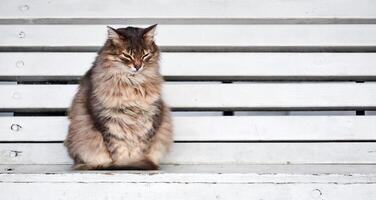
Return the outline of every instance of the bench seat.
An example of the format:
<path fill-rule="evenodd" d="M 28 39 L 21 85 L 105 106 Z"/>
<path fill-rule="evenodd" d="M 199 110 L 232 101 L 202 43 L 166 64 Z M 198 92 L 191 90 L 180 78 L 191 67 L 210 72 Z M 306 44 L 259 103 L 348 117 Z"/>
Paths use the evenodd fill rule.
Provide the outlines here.
<path fill-rule="evenodd" d="M 162 165 L 161 170 L 155 171 L 72 171 L 69 165 L 0 165 L 0 193 L 3 199 L 39 199 L 41 194 L 48 200 L 58 196 L 68 200 L 80 198 L 85 199 L 121 199 L 125 196 L 132 199 L 141 199 L 154 198 L 170 200 L 177 199 L 229 199 L 233 198 L 240 199 L 277 199 L 282 196 L 292 200 L 303 199 L 339 199 L 345 200 L 362 199 L 376 199 L 376 194 L 371 191 L 376 191 L 376 168 L 372 165 L 240 165 Z"/>
<path fill-rule="evenodd" d="M 372 0 L 301 0 L 297 1 L 275 0 L 181 0 L 178 5 L 172 1 L 88 0 L 40 0 L 36 1 L 14 0 L 1 0 L 0 5 L 0 200 L 37 200 L 52 199 L 75 200 L 121 200 L 125 199 L 200 200 L 204 199 L 243 200 L 372 200 L 376 199 L 376 2 Z M 71 169 L 72 161 L 63 145 L 68 129 L 67 110 L 77 89 L 79 79 L 91 66 L 97 52 L 106 40 L 106 25 L 117 28 L 130 25 L 145 27 L 158 22 L 156 41 L 162 51 L 161 72 L 166 81 L 163 86 L 163 96 L 172 110 L 175 138 L 170 154 L 164 159 L 160 171 L 76 171 Z"/>

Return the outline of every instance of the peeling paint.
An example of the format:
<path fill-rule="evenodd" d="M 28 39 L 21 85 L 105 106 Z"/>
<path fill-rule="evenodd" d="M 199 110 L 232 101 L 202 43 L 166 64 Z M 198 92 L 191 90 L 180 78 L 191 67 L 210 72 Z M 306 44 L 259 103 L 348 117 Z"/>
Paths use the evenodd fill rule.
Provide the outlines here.
<path fill-rule="evenodd" d="M 22 151 L 12 150 L 10 150 L 10 155 L 8 156 L 13 157 L 17 157 L 21 155 L 22 153 Z"/>

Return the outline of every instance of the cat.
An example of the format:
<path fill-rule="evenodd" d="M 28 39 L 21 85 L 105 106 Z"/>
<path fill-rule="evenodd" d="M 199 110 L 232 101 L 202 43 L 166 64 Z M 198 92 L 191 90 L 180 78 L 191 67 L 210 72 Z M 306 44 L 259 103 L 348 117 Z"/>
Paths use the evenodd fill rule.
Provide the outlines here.
<path fill-rule="evenodd" d="M 173 141 L 173 130 L 169 108 L 164 102 L 161 96 L 161 90 L 163 79 L 159 70 L 159 64 L 160 50 L 153 40 L 157 24 L 145 28 L 129 27 L 115 29 L 107 26 L 108 37 L 104 45 L 99 51 L 93 65 L 80 80 L 79 88 L 68 111 L 68 117 L 70 121 L 68 134 L 64 143 L 70 156 L 74 161 L 74 168 L 79 170 L 122 169 L 154 170 L 159 168 L 160 161 L 168 152 Z"/>

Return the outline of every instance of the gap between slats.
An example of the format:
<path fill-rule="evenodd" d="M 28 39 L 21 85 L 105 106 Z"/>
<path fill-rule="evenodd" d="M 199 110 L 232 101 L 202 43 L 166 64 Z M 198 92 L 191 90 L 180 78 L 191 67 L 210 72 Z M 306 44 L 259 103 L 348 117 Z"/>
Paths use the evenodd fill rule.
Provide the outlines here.
<path fill-rule="evenodd" d="M 197 24 L 203 25 L 208 24 L 221 24 L 225 25 L 232 24 L 256 24 L 296 24 L 376 24 L 376 19 L 371 17 L 367 18 L 329 18 L 331 17 L 323 18 L 250 18 L 246 19 L 234 18 L 205 18 L 193 19 L 171 18 L 166 19 L 164 18 L 138 18 L 134 19 L 126 18 L 107 18 L 103 17 L 99 18 L 87 18 L 82 17 L 78 18 L 6 18 L 0 18 L 0 25 L 43 25 L 47 24 L 54 25 L 84 25 L 101 24 L 105 25 L 109 24 L 120 25 L 124 25 L 153 24 L 175 25 L 182 24 L 190 25 Z"/>
<path fill-rule="evenodd" d="M 220 53 L 223 52 L 262 52 L 275 53 L 279 52 L 288 53 L 302 53 L 306 52 L 325 53 L 365 53 L 376 52 L 376 45 L 372 46 L 300 46 L 250 46 L 243 47 L 235 46 L 217 46 L 213 47 L 205 46 L 169 46 L 159 45 L 160 50 L 163 52 L 216 52 Z M 0 52 L 98 52 L 102 46 L 83 46 L 78 46 L 0 46 Z"/>

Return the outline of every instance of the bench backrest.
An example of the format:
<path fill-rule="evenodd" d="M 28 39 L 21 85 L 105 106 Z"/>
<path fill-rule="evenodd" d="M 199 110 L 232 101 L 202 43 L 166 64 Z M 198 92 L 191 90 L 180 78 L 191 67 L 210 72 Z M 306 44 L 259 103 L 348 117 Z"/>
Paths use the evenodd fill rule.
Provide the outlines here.
<path fill-rule="evenodd" d="M 371 111 L 376 109 L 376 48 L 376 2 L 368 0 L 342 0 L 341 4 L 325 1 L 302 0 L 298 2 L 278 0 L 268 1 L 257 0 L 239 1 L 226 0 L 217 2 L 184 0 L 179 8 L 161 1 L 97 1 L 81 0 L 24 2 L 15 0 L 2 0 L 0 8 L 0 151 L 0 164 L 71 164 L 62 143 L 67 131 L 66 109 L 69 105 L 76 89 L 78 79 L 91 66 L 95 53 L 103 43 L 106 36 L 106 25 L 117 27 L 129 25 L 142 26 L 159 23 L 157 41 L 162 50 L 162 73 L 165 77 L 164 96 L 174 111 L 176 142 L 171 153 L 165 160 L 164 164 L 277 164 L 344 163 L 349 164 L 376 163 L 376 118 Z"/>

